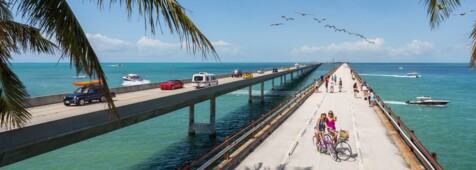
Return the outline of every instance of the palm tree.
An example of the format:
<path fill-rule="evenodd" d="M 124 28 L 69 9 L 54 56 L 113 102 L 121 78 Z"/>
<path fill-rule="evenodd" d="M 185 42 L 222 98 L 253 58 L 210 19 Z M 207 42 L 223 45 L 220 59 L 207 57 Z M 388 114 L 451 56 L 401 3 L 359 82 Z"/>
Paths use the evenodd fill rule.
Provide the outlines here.
<path fill-rule="evenodd" d="M 0 127 L 23 127 L 31 116 L 26 109 L 28 105 L 24 100 L 28 95 L 22 83 L 8 67 L 8 60 L 11 59 L 10 52 L 21 53 L 20 49 L 45 53 L 52 53 L 55 45 L 41 36 L 40 32 L 45 35 L 47 39 L 53 39 L 56 43 L 61 54 L 61 59 L 69 59 L 70 65 L 75 67 L 77 73 L 82 71 L 90 77 L 97 78 L 103 82 L 103 89 L 106 95 L 107 104 L 111 113 L 115 118 L 119 118 L 119 114 L 110 95 L 106 77 L 98 58 L 86 36 L 86 35 L 66 0 L 0 0 L 1 4 L 0 9 L 0 15 L 2 22 L 11 21 L 11 6 L 8 4 L 13 4 L 22 18 L 26 19 L 28 25 L 16 23 L 32 31 L 10 31 L 10 37 L 2 37 L 0 43 L 0 88 Z M 201 32 L 187 16 L 183 7 L 175 0 L 109 0 L 109 6 L 115 5 L 124 6 L 130 18 L 136 8 L 138 13 L 146 20 L 152 33 L 155 34 L 156 26 L 162 29 L 160 21 L 161 17 L 170 31 L 179 35 L 180 40 L 184 42 L 187 50 L 194 54 L 201 52 L 203 60 L 207 60 L 210 54 L 215 59 L 219 59 L 217 54 L 211 43 Z M 101 8 L 105 5 L 103 0 L 96 0 L 96 4 Z M 4 43 L 4 41 L 11 41 L 14 40 L 11 44 Z M 3 29 L 0 25 L 0 35 Z M 36 26 L 40 29 L 35 29 L 31 26 Z"/>
<path fill-rule="evenodd" d="M 426 3 L 427 8 L 427 12 L 430 17 L 430 25 L 431 29 L 435 29 L 446 19 L 450 17 L 450 16 L 457 7 L 461 6 L 460 0 L 424 0 L 425 5 Z M 469 37 L 472 39 L 473 43 L 472 54 L 470 60 L 470 68 L 474 68 L 476 60 L 476 22 L 473 26 L 473 28 L 472 32 Z"/>

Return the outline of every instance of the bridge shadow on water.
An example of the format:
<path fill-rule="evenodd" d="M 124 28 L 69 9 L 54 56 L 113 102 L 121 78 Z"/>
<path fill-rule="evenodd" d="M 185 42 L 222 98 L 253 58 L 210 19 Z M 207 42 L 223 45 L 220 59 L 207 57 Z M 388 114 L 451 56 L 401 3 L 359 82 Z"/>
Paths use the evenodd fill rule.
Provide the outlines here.
<path fill-rule="evenodd" d="M 291 83 L 287 83 L 281 88 L 276 89 L 265 94 L 265 102 L 263 105 L 258 101 L 254 101 L 250 104 L 246 104 L 238 108 L 227 113 L 219 113 L 227 115 L 222 118 L 216 120 L 216 138 L 209 138 L 207 133 L 201 132 L 197 132 L 195 136 L 188 136 L 185 133 L 182 140 L 172 144 L 164 151 L 157 153 L 148 159 L 132 167 L 132 169 L 174 169 L 182 165 L 183 163 L 195 160 L 202 155 L 224 140 L 228 136 L 230 136 L 251 122 L 275 107 L 287 97 L 294 93 L 291 93 L 299 90 L 304 86 L 308 84 L 314 77 L 312 77 L 313 73 L 310 73 L 309 75 L 296 79 Z"/>

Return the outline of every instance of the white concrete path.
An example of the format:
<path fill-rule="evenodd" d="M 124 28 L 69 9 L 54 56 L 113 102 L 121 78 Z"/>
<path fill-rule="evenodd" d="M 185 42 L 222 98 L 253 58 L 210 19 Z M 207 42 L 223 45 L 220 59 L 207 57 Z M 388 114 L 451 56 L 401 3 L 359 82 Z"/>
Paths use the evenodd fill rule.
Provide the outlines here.
<path fill-rule="evenodd" d="M 368 101 L 361 98 L 354 98 L 352 86 L 354 82 L 351 78 L 350 69 L 347 65 L 343 65 L 336 72 L 338 79 L 342 77 L 343 83 L 343 88 L 342 92 L 338 93 L 338 85 L 335 88 L 336 93 L 326 93 L 324 85 L 320 88 L 321 93 L 315 93 L 308 98 L 303 105 L 299 108 L 270 136 L 244 160 L 236 169 L 409 169 L 400 152 L 395 145 L 372 107 L 369 107 Z M 348 160 L 339 162 L 335 161 L 328 154 L 321 154 L 316 151 L 313 138 L 314 134 L 314 129 L 317 119 L 320 114 L 332 110 L 337 117 L 336 128 L 350 130 L 350 138 L 348 142 L 351 145 L 354 156 Z M 299 143 L 292 154 L 287 155 L 296 141 Z M 360 92 L 358 96 L 363 96 Z M 301 131 L 305 131 L 303 136 Z"/>

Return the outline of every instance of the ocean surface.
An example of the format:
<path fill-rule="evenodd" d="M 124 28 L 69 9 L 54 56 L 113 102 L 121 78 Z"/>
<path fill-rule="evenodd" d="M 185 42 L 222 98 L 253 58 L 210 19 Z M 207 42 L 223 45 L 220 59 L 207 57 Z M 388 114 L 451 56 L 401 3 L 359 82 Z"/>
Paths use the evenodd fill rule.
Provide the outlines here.
<path fill-rule="evenodd" d="M 314 72 L 272 92 L 270 80 L 265 85 L 265 104 L 247 102 L 247 89 L 238 90 L 216 98 L 217 139 L 210 139 L 206 133 L 198 133 L 193 137 L 187 136 L 188 124 L 188 109 L 182 109 L 75 144 L 28 159 L 2 168 L 3 169 L 139 169 L 172 169 L 187 161 L 191 161 L 210 149 L 224 139 L 277 105 L 287 97 L 311 82 L 316 78 L 332 69 L 333 65 L 324 64 Z M 471 169 L 476 166 L 475 136 L 476 120 L 475 116 L 476 110 L 476 73 L 468 69 L 467 64 L 414 64 L 402 63 L 380 64 L 351 63 L 351 65 L 404 121 L 431 152 L 436 152 L 440 163 L 447 169 Z M 129 73 L 135 73 L 152 82 L 189 78 L 195 73 L 204 71 L 216 74 L 231 73 L 235 68 L 247 71 L 295 65 L 292 63 L 122 63 L 122 67 L 111 66 L 116 63 L 102 64 L 111 87 L 119 87 L 122 83 L 122 76 Z M 71 92 L 76 88 L 70 82 L 89 80 L 86 78 L 76 78 L 74 71 L 69 69 L 69 64 L 44 63 L 40 64 L 24 63 L 14 63 L 12 67 L 26 86 L 31 96 L 40 96 Z M 419 106 L 407 105 L 403 102 L 427 95 L 437 99 L 451 100 L 451 103 L 444 107 Z M 208 122 L 208 101 L 196 105 L 196 122 Z M 424 76 L 418 79 L 404 78 L 405 74 L 415 71 Z M 259 94 L 259 84 L 253 87 L 253 93 Z"/>

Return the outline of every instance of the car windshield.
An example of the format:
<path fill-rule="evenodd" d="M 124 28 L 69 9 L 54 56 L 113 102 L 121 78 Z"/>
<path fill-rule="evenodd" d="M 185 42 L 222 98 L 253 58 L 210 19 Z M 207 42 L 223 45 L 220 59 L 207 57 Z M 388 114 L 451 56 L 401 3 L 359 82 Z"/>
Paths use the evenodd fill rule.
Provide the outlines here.
<path fill-rule="evenodd" d="M 195 82 L 198 82 L 203 81 L 203 76 L 195 76 L 194 79 Z"/>
<path fill-rule="evenodd" d="M 90 88 L 91 87 L 81 87 L 77 89 L 74 93 L 88 93 L 88 92 Z"/>

